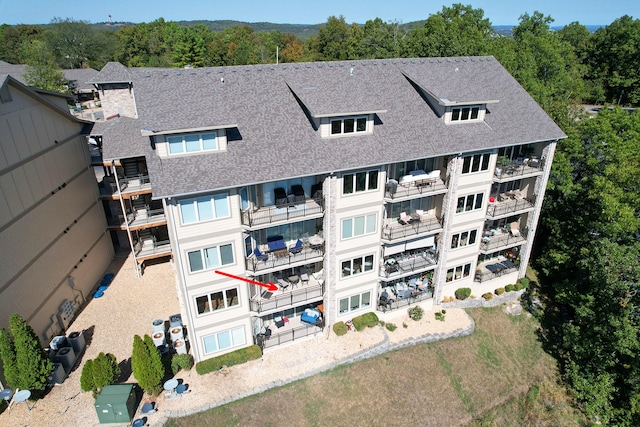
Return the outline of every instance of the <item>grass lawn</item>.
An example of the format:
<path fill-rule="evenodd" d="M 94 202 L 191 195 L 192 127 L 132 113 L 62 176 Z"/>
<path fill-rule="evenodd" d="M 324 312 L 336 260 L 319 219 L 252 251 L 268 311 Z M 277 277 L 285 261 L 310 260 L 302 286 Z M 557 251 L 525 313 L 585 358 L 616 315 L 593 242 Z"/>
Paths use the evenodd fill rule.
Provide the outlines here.
<path fill-rule="evenodd" d="M 407 348 L 354 364 L 343 366 L 312 377 L 191 416 L 169 420 L 166 426 L 319 426 L 382 426 L 427 425 L 440 426 L 463 425 L 518 425 L 530 415 L 535 416 L 534 403 L 547 398 L 547 388 L 554 384 L 556 373 L 555 361 L 543 351 L 537 337 L 538 322 L 526 315 L 511 317 L 500 307 L 488 309 L 472 309 L 468 311 L 476 323 L 476 332 L 470 336 Z M 572 425 L 572 412 L 567 420 L 556 425 Z M 523 407 L 522 400 L 531 404 Z M 518 410 L 524 407 L 525 414 Z"/>

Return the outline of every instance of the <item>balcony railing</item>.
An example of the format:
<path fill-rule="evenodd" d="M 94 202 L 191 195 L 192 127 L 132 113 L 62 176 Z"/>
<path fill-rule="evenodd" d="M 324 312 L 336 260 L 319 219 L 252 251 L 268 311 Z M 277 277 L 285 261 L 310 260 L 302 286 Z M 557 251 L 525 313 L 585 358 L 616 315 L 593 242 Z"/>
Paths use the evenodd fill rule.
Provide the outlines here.
<path fill-rule="evenodd" d="M 324 294 L 324 283 L 308 284 L 300 289 L 282 293 L 279 291 L 274 291 L 268 299 L 263 296 L 250 300 L 250 310 L 256 312 L 264 312 L 279 309 L 285 309 L 305 302 L 322 298 Z"/>
<path fill-rule="evenodd" d="M 518 271 L 519 267 L 518 265 L 508 261 L 504 261 L 494 260 L 481 265 L 477 268 L 475 276 L 475 281 L 480 283 L 497 278 L 506 274 L 512 273 Z"/>
<path fill-rule="evenodd" d="M 379 297 L 378 301 L 378 305 L 377 310 L 384 312 L 399 309 L 410 305 L 413 303 L 421 302 L 422 301 L 433 298 L 433 293 L 431 289 L 419 292 L 417 292 L 412 296 L 405 298 L 395 299 L 392 301 L 381 301 Z"/>
<path fill-rule="evenodd" d="M 324 208 L 324 198 L 316 198 L 314 199 L 307 199 L 303 202 L 296 203 L 292 201 L 291 204 L 280 206 L 268 206 L 260 208 L 256 210 L 247 210 L 242 212 L 242 224 L 249 226 L 256 226 L 304 218 L 304 217 L 323 214 Z"/>
<path fill-rule="evenodd" d="M 430 250 L 408 255 L 398 254 L 398 255 L 386 258 L 380 269 L 380 277 L 384 279 L 395 279 L 413 273 L 424 271 L 431 267 L 436 265 L 436 256 L 435 251 Z"/>
<path fill-rule="evenodd" d="M 149 176 L 147 175 L 138 175 L 138 176 L 119 179 L 120 186 L 121 192 L 130 192 L 142 190 L 151 188 Z"/>
<path fill-rule="evenodd" d="M 135 211 L 134 220 L 129 223 L 130 228 L 143 228 L 149 224 L 156 224 L 162 222 L 166 222 L 166 219 L 164 211 L 162 208 L 156 209 L 151 209 L 147 206 L 143 209 L 139 209 Z"/>
<path fill-rule="evenodd" d="M 131 212 L 126 215 L 126 217 L 122 215 L 112 216 L 107 217 L 108 227 L 112 229 L 124 229 L 127 224 L 131 224 L 135 219 L 136 217 L 135 213 Z"/>
<path fill-rule="evenodd" d="M 491 236 L 487 236 L 483 237 L 480 246 L 480 250 L 486 252 L 493 252 L 512 246 L 519 244 L 526 241 L 527 237 L 527 231 L 521 231 L 518 236 L 514 236 L 509 231 L 503 233 Z"/>
<path fill-rule="evenodd" d="M 544 159 L 538 161 L 534 160 L 523 161 L 521 162 L 516 161 L 506 166 L 497 166 L 496 168 L 494 180 L 498 181 L 505 180 L 509 180 L 542 173 L 544 165 Z"/>
<path fill-rule="evenodd" d="M 300 326 L 285 330 L 285 331 L 272 334 L 269 338 L 265 339 L 260 337 L 254 337 L 254 342 L 264 349 L 273 347 L 312 335 L 314 336 L 323 332 L 324 324 L 320 325 L 307 325 L 305 324 Z"/>
<path fill-rule="evenodd" d="M 389 221 L 384 227 L 382 231 L 382 239 L 389 241 L 404 239 L 414 237 L 417 235 L 425 233 L 434 232 L 442 228 L 441 219 L 432 215 L 423 215 L 420 219 L 414 220 L 407 224 L 401 224 L 397 221 Z"/>
<path fill-rule="evenodd" d="M 152 239 L 141 241 L 139 240 L 134 242 L 134 246 L 135 254 L 137 258 L 143 258 L 152 257 L 159 255 L 167 255 L 171 253 L 171 246 L 169 240 L 157 241 L 155 237 Z"/>
<path fill-rule="evenodd" d="M 261 272 L 267 270 L 286 267 L 292 264 L 296 264 L 300 262 L 321 258 L 324 256 L 324 244 L 312 246 L 305 244 L 299 253 L 292 253 L 288 250 L 284 250 L 279 253 L 270 252 L 264 253 L 269 257 L 265 260 L 258 260 L 253 254 L 246 259 L 246 269 L 253 272 Z"/>
<path fill-rule="evenodd" d="M 404 198 L 410 198 L 416 196 L 427 196 L 437 194 L 446 193 L 447 187 L 441 179 L 438 179 L 434 182 L 422 184 L 413 182 L 407 185 L 393 184 L 387 184 L 385 195 L 385 198 L 393 200 Z"/>
<path fill-rule="evenodd" d="M 504 201 L 494 203 L 489 205 L 487 209 L 487 217 L 494 218 L 525 211 L 533 209 L 534 205 L 533 199 L 523 199 L 512 200 L 514 199 L 508 199 Z"/>

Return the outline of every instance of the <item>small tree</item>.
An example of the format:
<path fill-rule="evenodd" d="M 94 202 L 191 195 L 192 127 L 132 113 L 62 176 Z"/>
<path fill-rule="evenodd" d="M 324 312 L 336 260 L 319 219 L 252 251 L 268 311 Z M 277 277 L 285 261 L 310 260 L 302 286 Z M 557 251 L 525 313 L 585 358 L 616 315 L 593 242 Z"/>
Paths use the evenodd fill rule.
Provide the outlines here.
<path fill-rule="evenodd" d="M 12 337 L 8 331 L 1 327 L 0 332 L 0 356 L 4 369 L 4 376 L 7 383 L 10 387 L 17 387 L 19 375 L 18 373 L 16 361 L 16 352 Z"/>
<path fill-rule="evenodd" d="M 53 366 L 32 328 L 17 314 L 13 314 L 10 318 L 9 322 L 14 341 L 18 378 L 17 382 L 14 386 L 21 389 L 28 389 L 32 391 L 40 391 L 44 390 L 47 384 L 47 378 L 51 374 Z"/>
<path fill-rule="evenodd" d="M 80 379 L 80 385 L 82 390 L 86 392 L 92 391 L 95 397 L 97 393 L 97 389 L 95 386 L 93 375 L 93 360 L 89 358 L 85 363 L 83 367 Z"/>
<path fill-rule="evenodd" d="M 96 393 L 99 393 L 104 386 L 112 384 L 120 373 L 120 369 L 114 355 L 109 353 L 107 354 L 101 352 L 93 361 L 92 365 L 93 383 Z"/>
<path fill-rule="evenodd" d="M 132 371 L 141 388 L 148 394 L 157 394 L 160 390 L 160 384 L 164 375 L 164 369 L 160 354 L 154 344 L 152 339 L 149 335 L 145 335 L 144 340 L 138 335 L 135 335 L 134 338 L 132 355 L 131 359 Z"/>

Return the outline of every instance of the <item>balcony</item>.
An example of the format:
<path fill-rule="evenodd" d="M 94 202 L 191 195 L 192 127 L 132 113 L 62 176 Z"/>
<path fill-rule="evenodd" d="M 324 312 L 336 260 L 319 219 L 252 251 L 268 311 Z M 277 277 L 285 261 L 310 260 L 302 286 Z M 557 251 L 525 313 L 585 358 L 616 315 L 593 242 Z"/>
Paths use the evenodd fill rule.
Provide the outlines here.
<path fill-rule="evenodd" d="M 499 196 L 498 200 L 503 199 L 500 201 L 489 203 L 487 210 L 487 218 L 496 219 L 502 217 L 520 214 L 534 210 L 534 199 L 518 198 L 513 198 L 509 197 L 503 198 Z"/>
<path fill-rule="evenodd" d="M 527 231 L 521 231 L 515 235 L 509 231 L 505 230 L 493 230 L 497 232 L 487 230 L 484 235 L 480 244 L 480 251 L 483 253 L 492 253 L 498 251 L 524 243 L 527 239 Z"/>
<path fill-rule="evenodd" d="M 130 224 L 134 221 L 135 217 L 135 213 L 131 212 L 126 215 L 126 217 L 120 214 L 116 216 L 111 216 L 107 217 L 108 229 L 113 230 L 125 230 L 128 224 Z"/>
<path fill-rule="evenodd" d="M 397 241 L 417 237 L 424 234 L 433 234 L 441 231 L 442 229 L 441 219 L 433 215 L 419 215 L 414 213 L 410 215 L 411 221 L 404 224 L 402 224 L 397 220 L 387 219 L 382 231 L 382 239 L 388 242 Z"/>
<path fill-rule="evenodd" d="M 313 274 L 309 274 L 309 281 L 305 283 L 300 281 L 296 284 L 291 284 L 284 290 L 279 290 L 271 292 L 265 290 L 258 295 L 256 295 L 250 299 L 250 310 L 254 312 L 263 313 L 285 310 L 302 304 L 322 300 L 324 293 L 324 282 L 321 278 L 321 274 L 317 279 Z"/>
<path fill-rule="evenodd" d="M 138 262 L 145 261 L 143 260 L 158 258 L 165 256 L 171 255 L 171 246 L 169 240 L 158 241 L 154 238 L 152 239 L 139 240 L 134 243 L 135 256 Z"/>
<path fill-rule="evenodd" d="M 513 262 L 505 259 L 501 257 L 478 265 L 475 276 L 475 281 L 482 283 L 502 276 L 503 275 L 519 271 L 519 266 Z"/>
<path fill-rule="evenodd" d="M 442 180 L 438 178 L 436 181 L 418 181 L 405 184 L 397 184 L 393 182 L 388 183 L 385 194 L 385 199 L 396 202 L 405 199 L 409 199 L 420 196 L 430 196 L 447 193 L 448 189 Z"/>
<path fill-rule="evenodd" d="M 304 202 L 296 202 L 292 199 L 290 204 L 286 204 L 275 206 L 268 206 L 252 210 L 247 210 L 242 212 L 242 223 L 247 226 L 252 227 L 257 226 L 268 225 L 285 222 L 293 220 L 299 220 L 307 218 L 322 217 L 324 210 L 324 202 L 323 198 L 314 198 L 304 200 Z"/>
<path fill-rule="evenodd" d="M 151 184 L 148 175 L 138 175 L 140 176 L 119 179 L 117 185 L 113 176 L 105 177 L 103 181 L 99 186 L 100 192 L 100 196 L 104 198 L 117 200 L 120 192 L 123 198 L 130 198 L 131 196 L 151 193 Z"/>
<path fill-rule="evenodd" d="M 497 166 L 495 171 L 494 182 L 503 182 L 543 174 L 544 159 L 540 160 L 534 159 L 519 159 L 505 166 Z"/>
<path fill-rule="evenodd" d="M 263 348 L 263 349 L 275 347 L 279 345 L 287 343 L 309 336 L 315 336 L 323 332 L 324 326 L 323 325 L 312 325 L 301 321 L 299 316 L 297 316 L 290 319 L 282 328 L 277 328 L 271 324 L 270 328 L 272 332 L 267 338 L 260 334 L 254 337 L 255 343 Z"/>
<path fill-rule="evenodd" d="M 134 211 L 134 217 L 133 221 L 129 222 L 129 228 L 132 230 L 136 230 L 149 227 L 153 227 L 161 225 L 166 224 L 166 217 L 163 208 L 155 209 L 151 209 L 148 205 L 143 209 L 138 209 Z"/>
<path fill-rule="evenodd" d="M 425 250 L 409 251 L 385 258 L 380 270 L 380 279 L 384 281 L 394 280 L 409 275 L 423 272 L 435 266 L 437 262 L 436 257 L 435 248 L 430 248 Z"/>
<path fill-rule="evenodd" d="M 324 242 L 312 242 L 303 244 L 302 250 L 296 253 L 292 253 L 289 249 L 278 250 L 269 252 L 267 245 L 260 245 L 261 251 L 267 257 L 264 259 L 257 259 L 255 253 L 246 258 L 246 270 L 256 273 L 264 273 L 296 265 L 301 265 L 322 260 L 324 253 Z"/>
<path fill-rule="evenodd" d="M 377 309 L 383 312 L 395 310 L 429 299 L 433 298 L 433 288 L 425 282 L 425 283 L 418 279 L 412 279 L 407 282 L 399 281 L 393 284 L 384 286 L 378 298 Z"/>

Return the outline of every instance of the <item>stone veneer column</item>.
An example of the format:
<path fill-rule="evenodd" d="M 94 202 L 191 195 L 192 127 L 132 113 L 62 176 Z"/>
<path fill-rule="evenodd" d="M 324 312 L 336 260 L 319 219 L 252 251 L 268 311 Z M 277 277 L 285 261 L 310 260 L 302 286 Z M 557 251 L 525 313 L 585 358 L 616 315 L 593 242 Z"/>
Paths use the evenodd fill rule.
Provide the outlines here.
<path fill-rule="evenodd" d="M 137 113 L 133 88 L 114 88 L 105 90 L 100 92 L 100 98 L 104 116 L 105 119 L 117 114 L 123 117 L 137 118 Z"/>
<path fill-rule="evenodd" d="M 324 307 L 325 326 L 330 326 L 336 321 L 336 281 L 333 279 L 337 276 L 336 257 L 336 243 L 339 232 L 339 225 L 336 216 L 336 210 L 338 190 L 337 185 L 337 176 L 331 175 L 325 179 L 323 186 L 323 195 L 325 199 L 325 212 L 323 222 L 323 236 L 325 240 L 324 269 L 324 282 L 325 286 Z"/>
<path fill-rule="evenodd" d="M 437 264 L 434 274 L 433 282 L 434 288 L 434 303 L 437 304 L 442 300 L 442 295 L 446 277 L 446 271 L 445 267 L 446 263 L 447 255 L 446 243 L 449 239 L 451 224 L 451 217 L 455 214 L 457 194 L 457 182 L 459 171 L 459 156 L 454 156 L 447 164 L 445 183 L 448 188 L 448 192 L 444 195 L 441 213 L 443 230 L 438 237 Z"/>
<path fill-rule="evenodd" d="M 518 275 L 519 278 L 524 277 L 526 273 L 526 267 L 528 264 L 530 257 L 536 230 L 539 219 L 544 196 L 549 177 L 557 141 L 553 141 L 548 143 L 543 149 L 541 157 L 541 161 L 543 165 L 543 174 L 536 179 L 534 190 L 534 194 L 536 198 L 534 205 L 534 209 L 528 217 L 527 226 L 528 231 L 526 243 L 521 247 L 520 260 L 520 269 Z"/>

